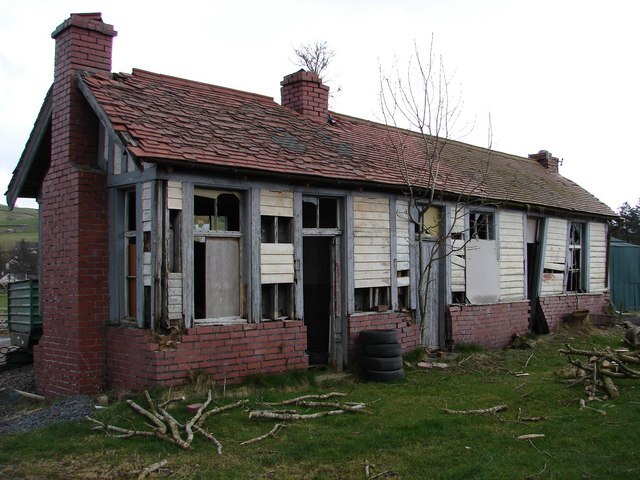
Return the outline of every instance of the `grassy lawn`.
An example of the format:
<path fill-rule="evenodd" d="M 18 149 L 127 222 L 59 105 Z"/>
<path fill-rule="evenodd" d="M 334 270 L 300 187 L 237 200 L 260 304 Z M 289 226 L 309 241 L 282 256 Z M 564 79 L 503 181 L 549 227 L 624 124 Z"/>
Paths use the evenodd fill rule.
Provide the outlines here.
<path fill-rule="evenodd" d="M 287 424 L 276 436 L 244 447 L 239 443 L 270 431 L 276 421 L 250 419 L 246 409 L 237 409 L 208 418 L 204 426 L 224 444 L 222 455 L 217 455 L 214 446 L 199 436 L 188 451 L 154 438 L 117 439 L 92 430 L 88 422 L 53 427 L 26 434 L 0 436 L 0 477 L 67 479 L 74 478 L 136 478 L 134 471 L 166 458 L 169 469 L 148 478 L 204 479 L 366 479 L 365 464 L 370 463 L 370 478 L 388 471 L 376 478 L 431 479 L 635 479 L 640 477 L 640 457 L 636 454 L 640 438 L 640 381 L 627 379 L 617 381 L 621 394 L 619 399 L 589 404 L 606 412 L 605 416 L 593 410 L 579 410 L 579 399 L 587 398 L 581 386 L 568 388 L 555 372 L 567 363 L 557 351 L 565 341 L 582 348 L 620 345 L 622 329 L 603 331 L 565 332 L 540 339 L 534 350 L 513 350 L 459 354 L 446 370 L 420 370 L 408 367 L 406 381 L 389 384 L 363 383 L 349 379 L 321 381 L 317 374 L 275 377 L 227 390 L 224 399 L 219 385 L 215 389 L 215 405 L 223 405 L 247 397 L 251 409 L 265 408 L 261 403 L 282 400 L 305 394 L 338 391 L 348 393 L 346 401 L 367 403 L 370 414 L 346 414 Z M 145 428 L 141 418 L 120 401 L 95 414 L 104 421 L 128 428 Z M 496 415 L 450 415 L 442 409 L 478 409 L 507 404 L 509 409 Z M 182 421 L 190 417 L 184 405 L 205 399 L 194 387 L 184 389 L 189 401 L 174 407 L 172 413 Z M 516 439 L 522 434 L 544 433 L 545 437 L 527 441 Z M 522 417 L 544 416 L 544 421 L 532 423 L 518 421 L 519 412 Z M 151 393 L 154 398 L 177 393 L 158 390 Z M 143 405 L 143 396 L 134 397 Z M 515 376 L 523 371 L 529 376 Z"/>

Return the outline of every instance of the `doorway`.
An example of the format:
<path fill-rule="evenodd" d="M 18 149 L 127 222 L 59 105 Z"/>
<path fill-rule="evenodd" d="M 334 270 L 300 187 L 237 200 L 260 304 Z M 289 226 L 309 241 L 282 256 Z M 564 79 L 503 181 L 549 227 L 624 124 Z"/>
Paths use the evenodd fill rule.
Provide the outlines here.
<path fill-rule="evenodd" d="M 338 296 L 339 274 L 336 254 L 338 241 L 336 237 L 318 236 L 304 236 L 303 241 L 303 283 L 304 319 L 307 330 L 307 350 L 310 365 L 334 364 L 338 366 L 339 361 L 335 341 L 341 334 L 335 326 L 339 317 L 336 313 L 339 306 Z"/>
<path fill-rule="evenodd" d="M 549 332 L 549 328 L 540 309 L 538 299 L 540 292 L 540 282 L 542 273 L 544 225 L 544 219 L 536 217 L 528 217 L 526 236 L 527 241 L 526 260 L 527 297 L 530 301 L 530 328 L 533 332 L 545 334 Z"/>
<path fill-rule="evenodd" d="M 423 240 L 422 243 L 423 272 L 425 273 L 425 279 L 423 287 L 420 297 L 426 294 L 425 289 L 428 289 L 425 320 L 424 337 L 422 340 L 423 344 L 429 347 L 443 347 L 445 342 L 443 285 L 442 262 L 439 243 L 435 240 Z"/>

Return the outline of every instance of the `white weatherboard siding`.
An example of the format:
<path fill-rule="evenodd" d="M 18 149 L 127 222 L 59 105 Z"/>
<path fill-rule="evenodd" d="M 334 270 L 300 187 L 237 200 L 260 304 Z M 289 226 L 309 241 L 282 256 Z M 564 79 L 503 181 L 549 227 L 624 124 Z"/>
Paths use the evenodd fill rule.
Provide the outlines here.
<path fill-rule="evenodd" d="M 270 216 L 293 217 L 293 192 L 289 191 L 284 191 L 268 190 L 262 189 L 260 192 L 260 211 L 261 215 Z"/>
<path fill-rule="evenodd" d="M 293 244 L 266 243 L 261 243 L 261 284 L 289 283 L 293 283 L 294 279 L 294 248 Z"/>
<path fill-rule="evenodd" d="M 563 219 L 553 218 L 549 218 L 546 236 L 546 245 L 544 253 L 543 275 L 541 293 L 543 295 L 561 294 L 564 290 L 564 274 L 566 266 L 567 234 L 567 221 Z"/>
<path fill-rule="evenodd" d="M 410 269 L 410 238 L 409 234 L 410 226 L 410 222 L 408 212 L 408 200 L 397 200 L 396 205 L 396 272 L 407 271 Z M 398 287 L 408 286 L 410 283 L 410 276 L 398 277 L 397 284 Z"/>
<path fill-rule="evenodd" d="M 390 286 L 391 269 L 390 236 L 390 219 L 389 198 L 354 196 L 354 272 L 355 288 Z"/>
<path fill-rule="evenodd" d="M 522 300 L 525 296 L 525 283 L 524 254 L 525 250 L 524 237 L 524 214 L 517 212 L 503 211 L 499 213 L 499 235 L 498 233 L 500 258 L 499 264 L 500 272 L 500 301 L 515 300 Z"/>
<path fill-rule="evenodd" d="M 599 222 L 589 222 L 588 227 L 588 238 L 587 242 L 588 254 L 589 276 L 588 282 L 589 292 L 602 292 L 606 290 L 606 269 L 607 247 L 607 228 L 605 223 Z"/>
<path fill-rule="evenodd" d="M 182 283 L 182 273 L 168 273 L 168 318 L 171 320 L 177 320 L 182 319 L 183 308 L 182 299 L 183 292 Z"/>
<path fill-rule="evenodd" d="M 144 182 L 142 186 L 142 230 L 146 232 L 151 230 L 151 216 L 152 218 L 151 206 L 152 186 L 151 182 Z"/>
<path fill-rule="evenodd" d="M 178 210 L 182 210 L 183 195 L 182 190 L 182 183 L 177 181 L 167 181 L 167 201 L 168 209 Z"/>

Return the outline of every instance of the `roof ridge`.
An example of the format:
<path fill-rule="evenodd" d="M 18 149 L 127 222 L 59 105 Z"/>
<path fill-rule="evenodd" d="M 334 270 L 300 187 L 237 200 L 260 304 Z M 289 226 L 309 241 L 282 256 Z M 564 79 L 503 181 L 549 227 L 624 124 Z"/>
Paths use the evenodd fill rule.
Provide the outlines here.
<path fill-rule="evenodd" d="M 178 86 L 197 88 L 204 91 L 235 94 L 246 98 L 250 98 L 271 103 L 275 103 L 274 98 L 269 96 L 226 87 L 189 79 L 153 72 L 146 70 L 133 67 L 131 76 L 137 78 L 163 81 Z"/>

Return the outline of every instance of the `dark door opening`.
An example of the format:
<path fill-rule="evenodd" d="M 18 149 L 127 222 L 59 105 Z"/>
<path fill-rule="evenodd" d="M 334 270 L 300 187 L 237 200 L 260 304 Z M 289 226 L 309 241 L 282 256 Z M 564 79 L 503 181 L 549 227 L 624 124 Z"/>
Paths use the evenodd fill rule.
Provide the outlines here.
<path fill-rule="evenodd" d="M 333 304 L 332 299 L 332 237 L 304 237 L 303 242 L 303 283 L 304 319 L 307 329 L 307 350 L 309 357 L 309 364 L 314 365 L 329 363 L 329 343 Z"/>
<path fill-rule="evenodd" d="M 543 314 L 539 306 L 538 298 L 540 293 L 540 281 L 542 272 L 544 223 L 544 219 L 540 218 L 530 217 L 527 220 L 527 244 L 526 257 L 527 297 L 530 301 L 530 329 L 536 333 L 549 333 L 549 329 Z"/>

